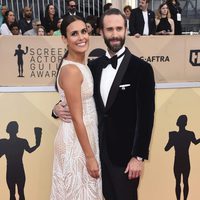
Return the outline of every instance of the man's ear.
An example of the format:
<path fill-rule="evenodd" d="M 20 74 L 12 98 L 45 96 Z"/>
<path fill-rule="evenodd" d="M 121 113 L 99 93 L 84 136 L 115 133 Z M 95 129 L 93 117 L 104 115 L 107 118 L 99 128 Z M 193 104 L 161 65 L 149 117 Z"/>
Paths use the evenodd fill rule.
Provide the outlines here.
<path fill-rule="evenodd" d="M 99 32 L 102 37 L 103 33 L 102 29 L 101 28 L 100 31 L 101 32 Z"/>

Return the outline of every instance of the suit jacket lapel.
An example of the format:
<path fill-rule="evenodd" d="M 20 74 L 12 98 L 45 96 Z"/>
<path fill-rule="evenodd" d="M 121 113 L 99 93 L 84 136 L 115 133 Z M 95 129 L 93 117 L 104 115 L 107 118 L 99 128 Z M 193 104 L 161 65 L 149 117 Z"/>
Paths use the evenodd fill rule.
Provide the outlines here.
<path fill-rule="evenodd" d="M 148 19 L 149 31 L 150 33 L 150 29 L 151 19 L 151 14 L 150 10 L 147 10 L 148 14 Z"/>
<path fill-rule="evenodd" d="M 129 64 L 130 58 L 131 58 L 131 54 L 129 50 L 126 47 L 126 49 L 125 55 L 120 65 L 117 73 L 115 77 L 109 93 L 107 101 L 106 108 L 104 109 L 108 110 L 112 105 L 117 95 L 119 88 L 119 86 L 124 75 L 126 71 Z"/>
<path fill-rule="evenodd" d="M 142 11 L 139 7 L 138 10 L 139 8 L 139 18 L 141 26 L 142 27 L 143 27 L 145 22 L 144 23 L 144 19 Z M 143 29 L 142 30 L 143 32 Z"/>
<path fill-rule="evenodd" d="M 95 89 L 96 94 L 96 98 L 98 102 L 98 106 L 102 112 L 103 110 L 104 112 L 105 107 L 101 96 L 100 89 L 100 84 L 102 72 L 102 67 L 100 62 L 98 68 L 97 66 L 96 75 L 96 80 L 94 84 L 95 84 L 96 91 Z"/>

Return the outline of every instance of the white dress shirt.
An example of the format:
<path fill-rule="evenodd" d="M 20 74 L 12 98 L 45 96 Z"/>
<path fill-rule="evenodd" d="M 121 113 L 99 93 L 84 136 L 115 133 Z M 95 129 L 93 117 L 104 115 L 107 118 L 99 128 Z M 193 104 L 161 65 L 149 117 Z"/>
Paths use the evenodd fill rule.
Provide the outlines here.
<path fill-rule="evenodd" d="M 0 31 L 1 35 L 13 35 L 9 29 L 6 23 L 3 23 L 0 28 Z"/>
<path fill-rule="evenodd" d="M 123 56 L 119 58 L 117 64 L 117 68 L 115 69 L 113 68 L 111 64 L 110 64 L 105 68 L 102 71 L 100 86 L 100 90 L 101 96 L 105 107 L 107 102 L 107 101 L 110 90 L 113 82 L 118 70 L 121 63 L 124 57 L 124 54 Z M 119 56 L 125 51 L 125 47 L 123 47 L 115 54 L 118 56 Z M 138 161 L 142 161 L 144 159 L 142 158 L 137 156 L 136 158 Z M 107 50 L 106 55 L 109 58 L 111 58 Z"/>
<path fill-rule="evenodd" d="M 148 11 L 142 11 L 143 16 L 144 20 L 144 24 L 143 35 L 149 35 L 149 31 L 148 20 Z"/>
<path fill-rule="evenodd" d="M 130 33 L 129 26 L 129 19 L 126 19 L 127 23 L 127 35 L 131 34 Z"/>
<path fill-rule="evenodd" d="M 111 64 L 110 64 L 105 68 L 102 71 L 100 86 L 100 90 L 101 96 L 105 107 L 107 102 L 107 101 L 110 90 L 111 87 L 118 70 L 121 63 L 124 57 L 124 54 L 123 56 L 119 58 L 117 64 L 117 68 L 115 69 L 113 68 Z M 115 54 L 118 56 L 119 56 L 125 51 L 125 47 L 123 47 Z M 109 58 L 111 58 L 107 50 L 106 55 Z"/>

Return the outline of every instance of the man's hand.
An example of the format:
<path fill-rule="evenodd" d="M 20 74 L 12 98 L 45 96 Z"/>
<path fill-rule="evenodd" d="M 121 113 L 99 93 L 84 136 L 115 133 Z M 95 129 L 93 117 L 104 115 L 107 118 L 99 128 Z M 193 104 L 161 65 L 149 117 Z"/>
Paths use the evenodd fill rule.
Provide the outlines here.
<path fill-rule="evenodd" d="M 57 116 L 58 116 L 58 118 L 65 122 L 70 123 L 71 123 L 71 115 L 69 111 L 69 109 L 63 102 L 59 102 L 61 103 L 56 104 L 53 109 L 54 114 Z"/>
<path fill-rule="evenodd" d="M 141 161 L 136 159 L 134 156 L 132 159 L 131 157 L 131 159 L 127 165 L 126 169 L 124 173 L 128 173 L 128 179 L 130 180 L 135 178 L 139 178 L 137 177 L 141 176 L 143 168 L 143 163 L 142 159 Z"/>
<path fill-rule="evenodd" d="M 138 33 L 137 32 L 134 36 L 137 38 L 139 38 L 141 35 Z"/>

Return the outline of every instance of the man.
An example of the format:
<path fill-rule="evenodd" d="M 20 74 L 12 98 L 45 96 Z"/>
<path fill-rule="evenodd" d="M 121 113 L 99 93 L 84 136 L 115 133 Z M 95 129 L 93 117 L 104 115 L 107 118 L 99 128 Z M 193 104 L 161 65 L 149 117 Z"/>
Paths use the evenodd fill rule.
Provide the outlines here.
<path fill-rule="evenodd" d="M 19 21 L 19 26 L 22 33 L 23 34 L 27 31 L 32 29 L 33 28 L 32 23 L 32 9 L 30 7 L 26 6 L 23 10 L 23 16 Z"/>
<path fill-rule="evenodd" d="M 66 13 L 63 17 L 67 16 L 68 15 L 76 15 L 84 19 L 84 17 L 82 13 L 77 11 L 77 5 L 75 0 L 67 0 L 66 3 L 66 8 L 67 12 Z"/>
<path fill-rule="evenodd" d="M 142 172 L 143 166 L 143 159 L 148 159 L 148 152 L 153 124 L 154 114 L 154 99 L 155 87 L 153 71 L 151 65 L 131 54 L 129 50 L 124 47 L 127 27 L 126 18 L 118 9 L 113 8 L 108 10 L 102 15 L 100 27 L 103 38 L 108 49 L 105 55 L 93 61 L 89 64 L 94 80 L 94 96 L 97 110 L 98 118 L 99 137 L 103 187 L 103 193 L 106 200 L 137 200 L 137 189 L 139 182 L 139 178 Z M 66 119 L 66 108 L 60 105 L 56 105 L 53 111 L 62 119 Z M 108 62 L 115 60 L 112 65 Z"/>
<path fill-rule="evenodd" d="M 42 25 L 41 24 L 41 21 L 39 19 L 36 19 L 32 20 L 32 26 L 33 28 L 23 33 L 25 34 L 22 35 L 29 36 L 36 36 L 37 34 L 37 30 L 38 26 Z"/>
<path fill-rule="evenodd" d="M 137 37 L 139 37 L 142 35 L 154 35 L 156 31 L 155 14 L 154 12 L 148 9 L 148 5 L 150 0 L 139 0 L 139 7 L 132 10 L 129 20 L 129 25 L 130 35 Z"/>

